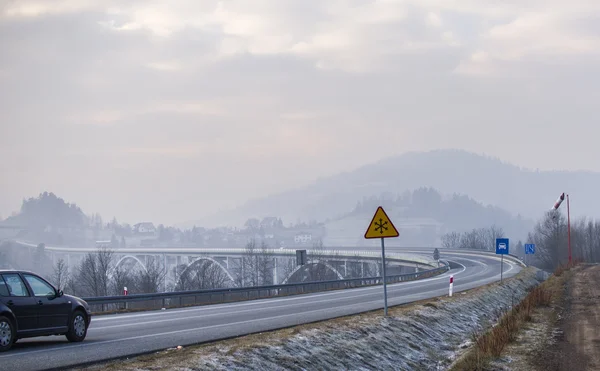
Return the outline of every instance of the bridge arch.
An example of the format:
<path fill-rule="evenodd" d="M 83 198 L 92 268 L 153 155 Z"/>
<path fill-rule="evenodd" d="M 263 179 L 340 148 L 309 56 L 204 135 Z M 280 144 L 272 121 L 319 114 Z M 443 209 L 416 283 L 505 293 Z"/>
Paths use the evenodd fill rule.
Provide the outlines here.
<path fill-rule="evenodd" d="M 177 280 L 179 281 L 180 278 L 184 276 L 189 269 L 196 264 L 201 261 L 207 261 L 213 264 L 216 264 L 227 276 L 231 282 L 235 282 L 234 278 L 228 270 L 218 261 L 213 258 L 205 256 L 203 256 L 195 259 L 187 265 L 185 269 L 179 274 L 178 275 Z"/>
<path fill-rule="evenodd" d="M 126 260 L 129 259 L 134 260 L 141 266 L 143 270 L 147 272 L 147 268 L 143 262 L 138 258 L 136 256 L 130 255 L 126 255 L 122 257 L 121 257 L 115 265 L 111 272 L 111 276 L 113 275 L 115 270 Z"/>
<path fill-rule="evenodd" d="M 282 284 L 287 284 L 290 278 L 294 276 L 294 274 L 295 274 L 302 269 L 306 269 L 306 265 L 311 265 L 315 266 L 320 264 L 324 266 L 336 275 L 338 279 L 342 280 L 344 277 L 338 270 L 326 261 L 322 260 L 315 260 L 308 264 L 304 265 L 300 265 L 295 268 L 282 282 Z"/>

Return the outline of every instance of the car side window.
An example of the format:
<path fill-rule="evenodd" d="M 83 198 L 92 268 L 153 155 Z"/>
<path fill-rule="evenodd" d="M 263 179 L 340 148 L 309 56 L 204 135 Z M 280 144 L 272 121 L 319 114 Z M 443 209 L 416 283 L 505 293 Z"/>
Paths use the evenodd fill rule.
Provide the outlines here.
<path fill-rule="evenodd" d="M 1 277 L 3 277 L 9 291 L 10 296 L 21 297 L 25 297 L 29 296 L 29 294 L 26 286 L 18 274 L 5 274 Z"/>
<path fill-rule="evenodd" d="M 23 275 L 29 284 L 32 289 L 35 296 L 44 296 L 55 295 L 55 289 L 47 283 L 41 279 L 37 277 L 30 275 Z"/>
<path fill-rule="evenodd" d="M 6 297 L 10 295 L 10 293 L 8 289 L 8 287 L 1 276 L 0 277 L 0 296 L 4 296 Z"/>

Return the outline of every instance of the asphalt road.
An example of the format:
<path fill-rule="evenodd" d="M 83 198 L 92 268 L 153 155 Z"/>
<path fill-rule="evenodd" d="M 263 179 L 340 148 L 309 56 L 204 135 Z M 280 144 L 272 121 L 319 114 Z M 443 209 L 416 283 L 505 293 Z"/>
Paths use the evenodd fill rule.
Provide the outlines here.
<path fill-rule="evenodd" d="M 264 331 L 383 308 L 383 291 L 381 286 L 377 286 L 286 297 L 188 308 L 115 315 L 94 316 L 86 340 L 81 343 L 69 343 L 64 336 L 43 337 L 19 340 L 10 351 L 0 354 L 0 370 L 17 370 L 21 371 L 57 369 L 171 348 Z M 454 293 L 486 284 L 500 279 L 500 261 L 490 257 L 450 255 L 442 253 L 442 258 L 454 261 L 461 265 L 443 275 L 427 279 L 388 285 L 388 305 L 395 305 L 448 294 L 449 274 L 454 274 Z M 509 277 L 520 272 L 520 265 L 504 260 L 504 277 Z"/>

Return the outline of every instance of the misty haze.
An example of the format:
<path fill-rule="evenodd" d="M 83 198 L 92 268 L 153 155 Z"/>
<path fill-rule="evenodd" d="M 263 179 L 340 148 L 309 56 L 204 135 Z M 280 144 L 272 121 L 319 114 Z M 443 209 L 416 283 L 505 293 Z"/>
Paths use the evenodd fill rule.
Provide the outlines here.
<path fill-rule="evenodd" d="M 590 0 L 506 1 L 278 1 L 0 0 L 0 353 L 0 369 L 36 370 L 71 367 L 170 349 L 182 354 L 168 361 L 156 356 L 156 368 L 257 369 L 515 369 L 600 369 L 600 237 L 600 149 L 596 122 L 600 63 L 600 4 Z M 194 347 L 203 342 L 215 347 L 188 353 L 177 346 Z M 85 350 L 71 357 L 73 342 L 83 342 Z M 474 320 L 453 322 L 455 311 Z M 386 215 L 373 217 L 380 206 Z M 267 338 L 252 337 L 271 330 Z M 112 367 L 136 367 L 115 362 Z"/>

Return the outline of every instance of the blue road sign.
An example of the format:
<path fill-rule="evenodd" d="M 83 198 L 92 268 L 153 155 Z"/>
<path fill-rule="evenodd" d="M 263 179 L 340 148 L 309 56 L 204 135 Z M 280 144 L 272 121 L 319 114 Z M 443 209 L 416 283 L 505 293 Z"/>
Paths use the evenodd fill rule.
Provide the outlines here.
<path fill-rule="evenodd" d="M 525 253 L 528 254 L 535 254 L 535 244 L 525 244 Z"/>
<path fill-rule="evenodd" d="M 496 241 L 496 254 L 509 254 L 509 239 L 507 238 L 497 238 Z"/>

